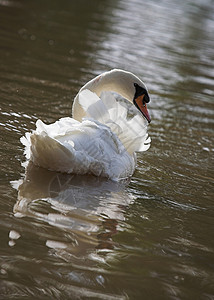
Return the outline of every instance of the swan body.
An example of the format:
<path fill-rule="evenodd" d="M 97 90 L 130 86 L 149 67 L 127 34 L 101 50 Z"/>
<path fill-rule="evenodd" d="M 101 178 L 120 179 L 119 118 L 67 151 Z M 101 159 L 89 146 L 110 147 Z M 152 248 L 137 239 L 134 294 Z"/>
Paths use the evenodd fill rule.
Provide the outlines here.
<path fill-rule="evenodd" d="M 50 125 L 46 125 L 40 119 L 36 123 L 36 130 L 31 133 L 27 133 L 20 139 L 25 148 L 25 152 L 26 158 L 31 160 L 34 164 L 51 170 L 69 173 L 82 174 L 90 173 L 98 176 L 102 176 L 117 180 L 129 177 L 133 174 L 136 166 L 136 151 L 146 151 L 150 145 L 150 140 L 147 133 L 147 120 L 136 110 L 134 116 L 130 117 L 130 109 L 135 110 L 134 106 L 127 103 L 133 101 L 134 95 L 138 96 L 139 92 L 136 95 L 136 86 L 140 87 L 147 92 L 146 88 L 140 79 L 131 73 L 117 69 L 101 74 L 82 87 L 74 100 L 72 110 L 73 118 L 67 117 L 61 119 Z M 115 92 L 119 94 L 123 97 L 128 100 L 120 103 L 117 98 Z"/>

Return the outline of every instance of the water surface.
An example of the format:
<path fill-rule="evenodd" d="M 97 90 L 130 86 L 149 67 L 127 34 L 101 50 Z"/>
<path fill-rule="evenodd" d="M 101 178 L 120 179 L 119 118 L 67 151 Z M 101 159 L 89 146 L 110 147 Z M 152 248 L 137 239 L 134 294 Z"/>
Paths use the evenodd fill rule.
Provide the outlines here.
<path fill-rule="evenodd" d="M 214 62 L 214 9 L 212 1 L 156 1 L 122 0 L 112 1 L 96 0 L 88 2 L 84 0 L 76 1 L 20 1 L 0 0 L 0 184 L 2 193 L 0 199 L 0 299 L 214 299 L 214 241 L 213 237 L 214 217 L 214 157 Z M 148 152 L 138 154 L 138 165 L 132 178 L 126 182 L 116 183 L 91 176 L 78 176 L 55 173 L 30 165 L 26 168 L 20 164 L 24 161 L 23 148 L 19 140 L 24 133 L 35 128 L 35 122 L 39 118 L 48 123 L 71 114 L 72 101 L 81 86 L 96 75 L 112 68 L 121 68 L 133 72 L 145 82 L 152 98 L 149 107 L 152 120 L 148 130 L 153 142 Z"/>

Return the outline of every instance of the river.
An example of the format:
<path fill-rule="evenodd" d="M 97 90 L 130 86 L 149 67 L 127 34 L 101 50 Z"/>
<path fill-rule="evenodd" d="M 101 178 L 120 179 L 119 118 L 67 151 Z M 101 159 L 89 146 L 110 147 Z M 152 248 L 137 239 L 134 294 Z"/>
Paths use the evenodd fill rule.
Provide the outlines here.
<path fill-rule="evenodd" d="M 214 299 L 214 79 L 214 7 L 212 1 L 140 0 L 95 0 L 91 1 L 57 0 L 0 0 L 0 189 L 0 299 L 164 299 Z M 80 87 L 95 76 L 113 68 L 120 68 L 133 72 L 145 82 L 150 92 L 151 100 L 148 106 L 152 121 L 148 129 L 152 142 L 149 151 L 138 154 L 138 163 L 135 173 L 129 181 L 116 183 L 98 177 L 60 174 L 36 167 L 32 164 L 24 166 L 24 149 L 19 139 L 28 131 L 34 130 L 36 119 L 41 119 L 48 124 L 71 114 L 72 102 Z"/>

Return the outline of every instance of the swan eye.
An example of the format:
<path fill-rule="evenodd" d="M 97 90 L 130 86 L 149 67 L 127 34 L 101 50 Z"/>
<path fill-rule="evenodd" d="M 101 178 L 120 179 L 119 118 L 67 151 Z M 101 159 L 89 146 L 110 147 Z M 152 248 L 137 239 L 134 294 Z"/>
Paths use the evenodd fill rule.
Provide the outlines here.
<path fill-rule="evenodd" d="M 150 102 L 150 99 L 148 95 L 146 93 L 143 100 L 143 102 L 148 103 Z"/>
<path fill-rule="evenodd" d="M 134 83 L 134 86 L 136 90 L 135 89 L 135 94 L 134 99 L 135 99 L 140 96 L 143 95 L 144 95 L 143 101 L 144 103 L 148 103 L 150 100 L 150 99 L 147 92 L 145 88 L 142 87 L 136 83 Z"/>

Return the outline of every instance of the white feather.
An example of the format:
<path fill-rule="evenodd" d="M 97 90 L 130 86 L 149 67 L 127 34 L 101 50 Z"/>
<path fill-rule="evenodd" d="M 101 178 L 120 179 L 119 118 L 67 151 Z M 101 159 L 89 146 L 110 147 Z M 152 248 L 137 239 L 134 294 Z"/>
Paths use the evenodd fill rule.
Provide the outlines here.
<path fill-rule="evenodd" d="M 40 119 L 36 123 L 36 130 L 31 133 L 27 133 L 20 139 L 25 148 L 25 152 L 26 158 L 32 160 L 35 164 L 52 170 L 70 173 L 82 174 L 91 173 L 98 176 L 104 176 L 116 180 L 130 176 L 134 171 L 136 164 L 135 151 L 146 151 L 150 145 L 150 140 L 147 133 L 147 122 L 142 116 L 136 115 L 130 119 L 127 117 L 129 113 L 127 107 L 120 103 L 115 97 L 113 93 L 105 90 L 106 85 L 104 83 L 103 90 L 99 97 L 93 90 L 93 86 L 91 83 L 91 89 L 81 89 L 75 100 L 74 106 L 76 107 L 75 114 L 79 113 L 85 118 L 79 121 L 69 117 L 61 119 L 50 125 L 46 125 Z M 124 75 L 123 71 L 116 70 L 118 76 Z M 105 81 L 95 78 L 94 85 L 98 85 L 97 81 Z M 119 90 L 123 89 L 120 86 Z"/>

